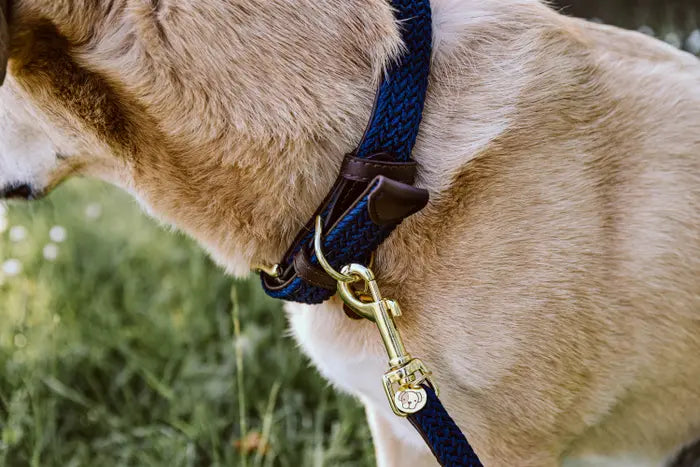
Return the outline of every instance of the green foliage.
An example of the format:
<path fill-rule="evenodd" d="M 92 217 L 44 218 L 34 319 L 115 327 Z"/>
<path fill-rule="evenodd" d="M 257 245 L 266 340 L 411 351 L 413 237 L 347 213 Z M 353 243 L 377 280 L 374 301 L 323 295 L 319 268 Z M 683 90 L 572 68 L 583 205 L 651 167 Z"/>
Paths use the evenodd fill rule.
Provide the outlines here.
<path fill-rule="evenodd" d="M 551 2 L 555 7 L 563 9 L 566 13 L 587 18 L 597 17 L 608 23 L 634 29 L 642 25 L 646 25 L 656 29 L 664 27 L 672 28 L 679 33 L 690 30 L 700 26 L 700 9 L 697 0 L 666 0 L 662 1 L 654 0 L 555 0 Z"/>
<path fill-rule="evenodd" d="M 192 241 L 157 227 L 123 194 L 98 184 L 76 181 L 59 190 L 46 202 L 14 206 L 4 215 L 8 225 L 0 240 L 0 326 L 0 465 L 14 466 L 215 465 L 285 466 L 314 465 L 372 465 L 373 453 L 362 410 L 354 400 L 336 394 L 314 371 L 287 334 L 285 317 L 278 303 L 265 297 L 255 280 L 240 283 L 225 276 Z M 238 449 L 236 442 L 246 435 L 263 448 Z M 61 242 L 62 230 L 54 225 L 65 227 L 66 239 Z"/>

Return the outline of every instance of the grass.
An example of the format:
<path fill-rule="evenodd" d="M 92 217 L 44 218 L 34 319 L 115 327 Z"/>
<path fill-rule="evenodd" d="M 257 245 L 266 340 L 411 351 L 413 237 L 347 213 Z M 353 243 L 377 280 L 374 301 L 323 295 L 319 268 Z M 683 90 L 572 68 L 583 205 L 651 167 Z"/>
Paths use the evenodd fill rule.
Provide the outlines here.
<path fill-rule="evenodd" d="M 285 317 L 278 303 L 264 296 L 256 281 L 234 281 L 223 274 L 192 241 L 165 230 L 143 216 L 128 196 L 96 183 L 75 180 L 38 204 L 10 206 L 0 219 L 0 344 L 0 466 L 113 466 L 117 465 L 172 466 L 219 465 L 273 466 L 372 465 L 374 455 L 361 407 L 352 399 L 336 394 L 311 367 L 287 334 Z"/>

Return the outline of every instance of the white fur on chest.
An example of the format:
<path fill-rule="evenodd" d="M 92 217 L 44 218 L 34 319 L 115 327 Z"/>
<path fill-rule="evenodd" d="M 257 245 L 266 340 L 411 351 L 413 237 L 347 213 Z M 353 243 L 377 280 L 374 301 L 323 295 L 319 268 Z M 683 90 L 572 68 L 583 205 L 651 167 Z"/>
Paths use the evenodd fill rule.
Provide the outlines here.
<path fill-rule="evenodd" d="M 366 320 L 358 321 L 347 319 L 339 303 L 331 302 L 322 305 L 312 306 L 290 303 L 286 307 L 293 335 L 303 350 L 307 354 L 323 376 L 337 388 L 358 398 L 366 405 L 371 405 L 388 423 L 397 438 L 420 447 L 424 447 L 424 442 L 407 420 L 396 416 L 391 410 L 382 386 L 382 374 L 388 370 L 388 358 L 381 343 L 381 338 L 373 323 Z"/>
<path fill-rule="evenodd" d="M 388 424 L 396 438 L 421 450 L 426 449 L 426 445 L 408 421 L 393 414 L 389 406 L 381 384 L 381 376 L 388 368 L 387 358 L 378 333 L 373 323 L 366 321 L 354 321 L 346 317 L 340 305 L 332 301 L 322 305 L 312 306 L 293 303 L 288 303 L 285 307 L 295 339 L 323 376 L 337 388 L 358 398 L 366 405 L 370 405 Z M 647 459 L 631 456 L 609 457 L 589 456 L 564 459 L 562 465 L 568 467 L 588 467 L 599 466 L 618 467 L 659 465 L 658 459 Z"/>

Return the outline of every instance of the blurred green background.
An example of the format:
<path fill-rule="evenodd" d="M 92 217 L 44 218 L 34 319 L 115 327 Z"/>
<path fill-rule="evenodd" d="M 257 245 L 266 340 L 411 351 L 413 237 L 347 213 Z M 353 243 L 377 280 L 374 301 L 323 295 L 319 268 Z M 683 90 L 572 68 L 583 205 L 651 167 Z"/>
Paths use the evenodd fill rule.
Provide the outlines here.
<path fill-rule="evenodd" d="M 226 277 L 192 241 L 163 229 L 144 216 L 127 195 L 97 182 L 74 180 L 40 203 L 0 208 L 0 317 L 0 465 L 15 466 L 214 465 L 371 465 L 373 454 L 362 411 L 356 402 L 336 394 L 310 367 L 288 335 L 280 304 L 265 297 L 256 281 L 238 282 Z"/>
<path fill-rule="evenodd" d="M 700 56 L 700 0 L 552 0 L 551 4 L 563 13 L 611 24 L 626 28 L 639 30 L 647 34 L 655 36 L 677 47 L 682 48 Z"/>
<path fill-rule="evenodd" d="M 255 280 L 239 282 L 226 277 L 191 240 L 156 226 L 125 194 L 97 182 L 75 180 L 63 186 L 46 201 L 0 209 L 0 466 L 231 465 L 269 466 L 373 465 L 370 436 L 358 403 L 333 391 L 309 365 L 289 336 L 280 304 L 265 297 Z M 638 28 L 700 55 L 700 32 L 696 0 L 671 2 L 583 1 L 568 0 L 566 12 Z"/>
<path fill-rule="evenodd" d="M 596 18 L 608 23 L 623 27 L 635 29 L 644 25 L 652 28 L 660 35 L 664 35 L 669 32 L 674 32 L 686 37 L 696 28 L 700 25 L 700 1 L 694 0 L 558 0 L 551 2 L 565 13 L 586 18 Z"/>

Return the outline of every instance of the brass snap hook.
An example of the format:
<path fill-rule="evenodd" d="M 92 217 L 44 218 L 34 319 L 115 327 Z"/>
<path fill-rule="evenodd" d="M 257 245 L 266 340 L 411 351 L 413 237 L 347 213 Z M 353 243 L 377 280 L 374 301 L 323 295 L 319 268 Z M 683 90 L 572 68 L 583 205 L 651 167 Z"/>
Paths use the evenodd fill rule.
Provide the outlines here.
<path fill-rule="evenodd" d="M 427 402 L 427 392 L 421 385 L 427 381 L 437 391 L 437 387 L 432 380 L 431 375 L 420 360 L 414 358 L 407 352 L 394 320 L 402 314 L 399 305 L 395 300 L 383 298 L 379 289 L 375 276 L 370 267 L 354 263 L 344 266 L 339 273 L 327 261 L 322 250 L 322 218 L 318 216 L 315 223 L 314 248 L 319 263 L 326 272 L 337 281 L 338 294 L 347 306 L 359 315 L 375 323 L 378 329 L 388 356 L 390 369 L 383 377 L 383 386 L 393 412 L 403 417 L 421 410 Z M 364 295 L 360 298 L 352 285 L 359 282 L 364 283 Z"/>
<path fill-rule="evenodd" d="M 342 300 L 354 311 L 361 316 L 371 321 L 375 321 L 376 317 L 376 304 L 382 301 L 382 297 L 376 282 L 373 272 L 368 268 L 362 265 L 353 263 L 342 268 L 341 273 L 348 276 L 356 278 L 356 281 L 361 281 L 364 285 L 364 290 L 362 296 L 358 297 L 358 292 L 352 283 L 344 282 L 338 282 L 338 293 Z"/>

